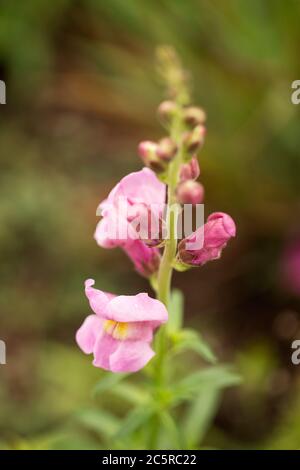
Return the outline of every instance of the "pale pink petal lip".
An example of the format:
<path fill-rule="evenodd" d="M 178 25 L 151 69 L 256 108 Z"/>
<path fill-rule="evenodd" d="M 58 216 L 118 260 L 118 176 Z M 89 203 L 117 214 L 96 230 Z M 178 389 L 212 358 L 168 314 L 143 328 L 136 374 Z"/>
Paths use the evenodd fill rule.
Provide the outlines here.
<path fill-rule="evenodd" d="M 113 248 L 119 246 L 125 246 L 128 242 L 128 238 L 133 238 L 132 233 L 133 231 L 129 224 L 127 220 L 120 216 L 118 216 L 118 212 L 113 206 L 107 216 L 107 217 L 102 218 L 98 223 L 94 234 L 94 238 L 99 246 L 108 249 Z"/>
<path fill-rule="evenodd" d="M 94 346 L 98 335 L 101 334 L 102 328 L 102 320 L 98 317 L 93 314 L 86 317 L 86 318 L 81 326 L 78 330 L 76 334 L 76 341 L 77 343 L 84 353 L 89 354 L 93 353 Z"/>
<path fill-rule="evenodd" d="M 119 343 L 117 349 L 111 355 L 109 360 L 110 368 L 111 372 L 135 372 L 139 370 L 145 366 L 152 358 L 155 354 L 151 347 L 147 342 L 139 341 L 123 341 Z"/>
<path fill-rule="evenodd" d="M 115 352 L 119 345 L 119 341 L 115 339 L 111 336 L 103 332 L 97 338 L 95 343 L 93 352 L 94 354 L 93 366 L 102 368 L 106 370 L 111 370 L 110 363 L 110 356 Z"/>
<path fill-rule="evenodd" d="M 149 297 L 147 293 L 141 293 L 134 296 L 118 296 L 111 300 L 107 306 L 105 313 L 105 317 L 118 322 L 129 322 L 150 321 L 154 322 L 158 325 L 164 323 L 168 320 L 168 313 L 166 308 L 163 303 L 153 298 Z"/>
<path fill-rule="evenodd" d="M 121 341 L 103 332 L 103 333 L 98 336 L 93 349 L 94 356 L 93 365 L 114 372 L 135 372 L 144 366 L 155 354 L 149 345 L 149 341 L 144 341 L 142 336 L 138 341 L 130 339 Z M 145 329 L 141 334 L 145 335 L 146 331 Z"/>
<path fill-rule="evenodd" d="M 95 283 L 94 279 L 89 279 L 85 281 L 85 292 L 90 304 L 91 309 L 100 317 L 105 317 L 104 313 L 106 308 L 110 301 L 115 296 L 112 294 L 106 293 L 92 287 Z"/>
<path fill-rule="evenodd" d="M 108 221 L 105 217 L 98 222 L 98 223 L 95 230 L 94 237 L 98 245 L 104 248 L 113 248 L 116 246 L 116 242 L 108 237 Z"/>
<path fill-rule="evenodd" d="M 153 331 L 156 327 L 157 326 L 155 322 L 127 322 L 126 340 L 135 341 L 144 341 L 149 343 L 152 341 L 153 337 Z"/>

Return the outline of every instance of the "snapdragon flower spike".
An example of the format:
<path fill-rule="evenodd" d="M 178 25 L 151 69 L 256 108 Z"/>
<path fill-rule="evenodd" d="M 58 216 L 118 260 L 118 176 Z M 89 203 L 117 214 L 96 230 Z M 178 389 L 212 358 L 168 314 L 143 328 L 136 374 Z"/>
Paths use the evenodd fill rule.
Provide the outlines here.
<path fill-rule="evenodd" d="M 124 177 L 113 189 L 110 193 L 107 199 L 100 204 L 99 209 L 102 218 L 98 224 L 94 236 L 98 245 L 104 248 L 108 248 L 121 247 L 133 261 L 137 270 L 143 275 L 147 272 L 152 272 L 154 267 L 158 267 L 157 261 L 158 253 L 157 249 L 148 247 L 141 239 L 134 227 L 134 221 L 142 220 L 150 212 L 153 219 L 158 225 L 163 213 L 166 194 L 166 185 L 159 181 L 154 172 L 147 168 L 145 168 L 140 171 L 132 173 Z"/>
<path fill-rule="evenodd" d="M 197 157 L 193 156 L 189 162 L 183 164 L 180 169 L 180 181 L 182 182 L 188 180 L 196 180 L 200 175 L 200 169 Z"/>
<path fill-rule="evenodd" d="M 116 296 L 93 288 L 94 280 L 89 278 L 85 283 L 85 292 L 94 313 L 86 318 L 76 334 L 76 340 L 78 345 L 83 352 L 94 356 L 93 365 L 100 368 L 114 372 L 135 372 L 143 368 L 155 354 L 151 347 L 154 330 L 168 320 L 168 313 L 165 307 L 160 301 L 151 298 L 145 293 L 141 293 L 134 296 Z"/>
<path fill-rule="evenodd" d="M 209 216 L 205 225 L 194 232 L 188 237 L 184 239 L 179 243 L 178 250 L 178 257 L 181 262 L 187 265 L 200 266 L 206 263 L 206 262 L 220 258 L 222 251 L 226 246 L 229 240 L 236 235 L 236 227 L 234 221 L 227 213 L 217 212 Z"/>

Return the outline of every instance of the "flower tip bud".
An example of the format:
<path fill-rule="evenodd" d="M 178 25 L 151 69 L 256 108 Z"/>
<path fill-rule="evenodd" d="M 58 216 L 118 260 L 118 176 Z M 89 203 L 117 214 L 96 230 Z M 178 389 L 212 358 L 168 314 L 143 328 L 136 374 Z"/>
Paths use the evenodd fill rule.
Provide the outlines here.
<path fill-rule="evenodd" d="M 158 110 L 158 114 L 160 121 L 161 119 L 162 124 L 166 125 L 170 124 L 170 123 L 176 112 L 177 108 L 176 103 L 172 101 L 164 101 L 159 105 Z"/>
<path fill-rule="evenodd" d="M 193 127 L 199 124 L 204 124 L 206 120 L 206 114 L 204 110 L 202 108 L 198 107 L 189 107 L 184 110 L 184 115 L 183 115 L 185 123 L 190 126 Z"/>
<path fill-rule="evenodd" d="M 203 202 L 204 196 L 204 188 L 202 184 L 192 180 L 188 180 L 179 184 L 177 190 L 177 197 L 178 201 L 182 204 L 191 204 L 195 205 Z"/>

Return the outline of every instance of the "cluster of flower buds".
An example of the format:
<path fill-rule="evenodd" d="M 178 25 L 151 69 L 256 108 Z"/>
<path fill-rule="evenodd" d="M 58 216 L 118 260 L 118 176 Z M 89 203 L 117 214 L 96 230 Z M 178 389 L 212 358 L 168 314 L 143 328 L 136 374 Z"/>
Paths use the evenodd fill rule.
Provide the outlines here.
<path fill-rule="evenodd" d="M 202 184 L 195 181 L 200 176 L 200 169 L 197 157 L 197 153 L 201 148 L 203 146 L 206 129 L 204 125 L 206 118 L 206 114 L 201 108 L 193 107 L 186 107 L 183 112 L 183 120 L 185 125 L 189 127 L 188 131 L 184 132 L 182 139 L 182 146 L 183 158 L 185 162 L 182 166 L 180 172 L 180 181 L 177 188 L 177 200 L 182 204 L 199 204 L 203 202 L 204 196 L 204 188 Z"/>
<path fill-rule="evenodd" d="M 165 171 L 169 163 L 174 157 L 177 151 L 177 146 L 170 137 L 165 137 L 157 142 L 149 141 L 144 141 L 139 144 L 138 148 L 138 152 L 143 162 L 147 167 L 151 169 L 157 173 L 161 173 Z"/>

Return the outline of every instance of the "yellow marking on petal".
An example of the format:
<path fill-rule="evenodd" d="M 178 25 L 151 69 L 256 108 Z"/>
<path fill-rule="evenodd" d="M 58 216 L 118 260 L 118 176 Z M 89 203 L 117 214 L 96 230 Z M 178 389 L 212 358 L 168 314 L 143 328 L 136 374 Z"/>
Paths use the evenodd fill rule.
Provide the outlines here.
<path fill-rule="evenodd" d="M 126 339 L 128 335 L 129 325 L 127 322 L 118 322 L 111 320 L 105 320 L 103 327 L 104 331 L 110 335 L 115 339 L 121 340 L 125 340 Z"/>

